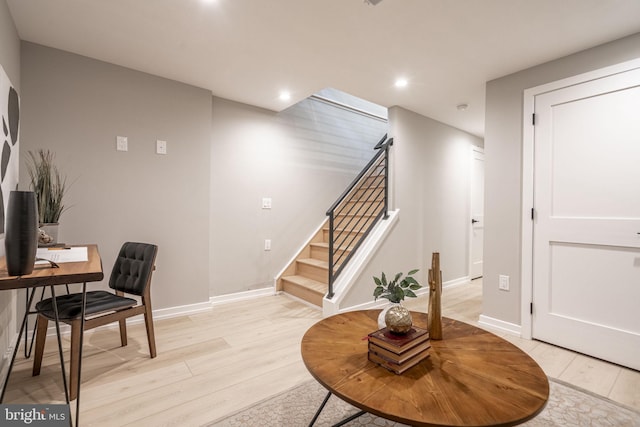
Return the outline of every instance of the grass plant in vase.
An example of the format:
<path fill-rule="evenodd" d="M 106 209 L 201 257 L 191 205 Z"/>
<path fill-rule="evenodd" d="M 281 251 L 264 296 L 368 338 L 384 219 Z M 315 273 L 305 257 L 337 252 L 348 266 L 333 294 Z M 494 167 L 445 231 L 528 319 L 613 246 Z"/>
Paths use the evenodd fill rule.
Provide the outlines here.
<path fill-rule="evenodd" d="M 416 269 L 408 272 L 406 276 L 402 273 L 398 273 L 389 281 L 384 272 L 378 277 L 374 277 L 374 282 L 376 286 L 373 293 L 374 299 L 383 298 L 389 300 L 390 304 L 382 310 L 378 318 L 378 325 L 380 329 L 386 327 L 392 332 L 398 334 L 405 334 L 411 330 L 412 320 L 409 310 L 402 306 L 401 302 L 407 297 L 416 297 L 415 291 L 422 287 L 413 276 L 420 270 Z"/>
<path fill-rule="evenodd" d="M 54 153 L 48 150 L 39 149 L 36 153 L 29 150 L 27 160 L 27 167 L 30 179 L 30 184 L 31 190 L 35 192 L 37 201 L 39 220 L 39 226 L 42 231 L 39 236 L 39 245 L 52 245 L 57 243 L 58 229 L 60 216 L 64 212 L 65 208 L 63 201 L 67 187 L 66 182 L 66 177 L 61 174 L 54 162 Z"/>

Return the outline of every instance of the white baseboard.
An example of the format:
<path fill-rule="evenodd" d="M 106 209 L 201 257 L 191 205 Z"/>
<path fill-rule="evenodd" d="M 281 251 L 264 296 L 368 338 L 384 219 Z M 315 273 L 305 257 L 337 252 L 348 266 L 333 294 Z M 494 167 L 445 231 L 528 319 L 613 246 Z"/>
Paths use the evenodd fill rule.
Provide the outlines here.
<path fill-rule="evenodd" d="M 508 322 L 507 322 L 484 315 L 480 315 L 479 320 L 479 324 L 482 326 L 512 335 L 520 337 L 521 335 L 521 326 Z"/>
<path fill-rule="evenodd" d="M 443 290 L 445 288 L 455 287 L 457 286 L 469 284 L 471 280 L 469 276 L 464 276 L 459 278 L 450 280 L 442 283 Z"/>
<path fill-rule="evenodd" d="M 383 300 L 365 302 L 354 306 L 344 307 L 337 308 L 339 313 L 358 310 L 378 309 L 383 307 L 387 304 L 387 300 L 381 299 Z M 443 283 L 442 288 L 449 288 L 466 284 L 470 282 L 469 276 L 465 276 L 460 278 L 451 280 Z M 427 285 L 421 288 L 415 292 L 418 297 L 429 294 L 429 286 Z"/>
<path fill-rule="evenodd" d="M 276 294 L 275 286 L 271 287 L 264 288 L 223 295 L 210 297 L 209 301 L 212 306 L 233 302 L 245 300 L 252 299 L 264 296 L 271 296 Z"/>
<path fill-rule="evenodd" d="M 388 300 L 384 299 L 380 299 L 376 301 L 371 301 L 353 306 L 343 307 L 338 307 L 338 313 L 342 313 L 347 312 L 360 310 L 379 309 L 383 308 L 388 304 Z"/>
<path fill-rule="evenodd" d="M 175 317 L 187 315 L 191 315 L 211 311 L 212 308 L 209 302 L 199 303 L 156 310 L 153 311 L 153 315 L 154 321 Z M 4 379 L 13 350 L 17 344 L 18 333 L 15 333 L 11 339 L 12 344 L 2 356 L 0 364 L 0 372 Z M 132 325 L 145 322 L 142 314 L 134 317 L 127 319 L 127 324 Z M 54 322 L 50 321 L 46 336 L 56 336 L 56 330 Z M 66 335 L 70 334 L 70 326 L 61 322 L 60 327 L 60 331 L 62 335 Z M 117 328 L 118 322 L 96 328 L 96 330 L 100 329 Z M 31 329 L 26 333 L 30 341 L 35 330 Z"/>
<path fill-rule="evenodd" d="M 172 307 L 163 309 L 153 310 L 153 317 L 154 321 L 182 316 L 193 315 L 206 312 L 211 311 L 212 307 L 209 302 L 204 302 L 192 304 Z M 144 318 L 141 314 L 127 319 L 127 325 L 133 325 L 145 322 Z M 54 322 L 50 321 L 46 336 L 55 336 L 56 334 L 55 326 Z M 70 334 L 70 326 L 61 322 L 60 329 L 62 335 Z M 118 327 L 117 323 L 109 324 L 94 329 L 96 330 L 114 328 Z M 33 330 L 28 330 L 29 338 L 33 334 Z M 91 331 L 87 331 L 86 333 L 91 333 Z"/>
<path fill-rule="evenodd" d="M 199 303 L 191 304 L 188 305 L 178 306 L 155 310 L 153 310 L 153 316 L 154 320 L 166 319 L 176 317 L 188 315 L 192 315 L 205 312 L 211 311 L 211 304 L 207 302 L 203 302 Z M 138 320 L 142 322 L 143 317 L 137 318 L 138 317 L 131 319 L 131 323 L 134 323 L 134 320 Z"/>
<path fill-rule="evenodd" d="M 172 318 L 182 316 L 188 316 L 211 311 L 213 306 L 220 305 L 232 302 L 262 297 L 275 295 L 275 287 L 270 287 L 248 291 L 225 295 L 211 297 L 208 302 L 204 302 L 153 310 L 153 316 L 154 320 L 159 320 Z M 140 315 L 127 319 L 127 324 L 133 325 L 144 322 L 144 317 Z M 56 335 L 55 326 L 51 321 L 47 332 L 47 336 Z M 70 334 L 70 326 L 61 323 L 60 328 L 62 334 Z M 116 323 L 103 326 L 95 329 L 113 328 L 118 326 Z M 34 330 L 29 330 L 30 337 Z M 17 333 L 14 339 L 17 339 Z"/>

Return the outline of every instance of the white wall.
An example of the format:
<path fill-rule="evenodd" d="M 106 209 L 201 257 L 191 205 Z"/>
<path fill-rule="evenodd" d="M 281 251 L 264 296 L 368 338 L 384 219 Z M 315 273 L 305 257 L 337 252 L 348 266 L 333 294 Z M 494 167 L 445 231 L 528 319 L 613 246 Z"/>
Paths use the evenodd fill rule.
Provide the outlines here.
<path fill-rule="evenodd" d="M 523 93 L 525 89 L 640 57 L 640 33 L 584 51 L 488 82 L 486 88 L 485 165 L 485 232 L 483 298 L 483 315 L 488 318 L 500 320 L 517 325 L 521 325 L 521 241 L 522 153 Z M 510 276 L 510 292 L 498 291 L 498 277 L 501 273 Z"/>
<path fill-rule="evenodd" d="M 48 149 L 54 151 L 58 165 L 67 175 L 71 184 L 66 202 L 69 208 L 61 217 L 59 240 L 68 243 L 98 243 L 107 279 L 119 248 L 126 240 L 156 243 L 159 249 L 152 290 L 153 309 L 159 309 L 208 301 L 210 136 L 211 130 L 211 95 L 209 91 L 44 46 L 22 42 L 22 121 L 21 150 L 23 160 L 27 150 Z M 129 152 L 116 152 L 117 135 L 128 137 Z M 168 155 L 155 154 L 156 139 L 167 140 Z M 25 190 L 28 184 L 26 170 L 22 167 L 21 186 Z"/>
<path fill-rule="evenodd" d="M 211 157 L 210 294 L 216 296 L 272 286 L 274 278 L 326 218 L 325 212 L 375 153 L 372 148 L 387 131 L 386 122 L 343 110 L 316 100 L 308 99 L 280 113 L 273 112 L 213 97 L 213 129 Z M 272 198 L 272 210 L 261 209 L 262 197 Z M 264 239 L 271 239 L 271 251 L 264 251 Z"/>
<path fill-rule="evenodd" d="M 419 268 L 418 281 L 426 287 L 432 252 L 439 252 L 444 283 L 468 280 L 469 270 L 468 254 L 470 230 L 470 201 L 471 145 L 482 146 L 482 139 L 457 129 L 399 107 L 389 109 L 389 118 L 394 144 L 391 151 L 392 209 L 400 209 L 400 218 L 392 233 L 370 262 L 352 290 L 345 298 L 342 306 L 353 306 L 373 301 L 372 293 L 374 288 L 372 276 L 379 276 L 382 271 L 390 275 Z"/>

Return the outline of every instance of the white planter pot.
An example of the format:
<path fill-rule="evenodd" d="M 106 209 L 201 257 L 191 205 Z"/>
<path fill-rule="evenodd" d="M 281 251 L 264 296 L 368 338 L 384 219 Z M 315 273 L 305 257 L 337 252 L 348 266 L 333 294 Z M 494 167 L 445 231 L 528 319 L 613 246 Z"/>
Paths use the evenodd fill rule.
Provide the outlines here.
<path fill-rule="evenodd" d="M 59 223 L 42 223 L 39 228 L 44 231 L 45 234 L 51 238 L 51 241 L 47 242 L 42 239 L 41 235 L 38 242 L 40 246 L 48 246 L 53 245 L 58 243 L 58 233 Z M 49 240 L 46 237 L 45 240 Z"/>

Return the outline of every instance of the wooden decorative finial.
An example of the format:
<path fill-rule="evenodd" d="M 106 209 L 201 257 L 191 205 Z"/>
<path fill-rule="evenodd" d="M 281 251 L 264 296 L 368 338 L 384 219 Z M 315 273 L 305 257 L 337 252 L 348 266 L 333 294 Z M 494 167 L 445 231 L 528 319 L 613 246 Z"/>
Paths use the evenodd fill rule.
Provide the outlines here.
<path fill-rule="evenodd" d="M 432 255 L 432 267 L 429 271 L 428 277 L 429 287 L 428 329 L 429 329 L 430 338 L 434 340 L 438 340 L 442 339 L 442 326 L 441 305 L 442 283 L 442 274 L 440 270 L 440 261 L 438 252 L 434 252 Z"/>

